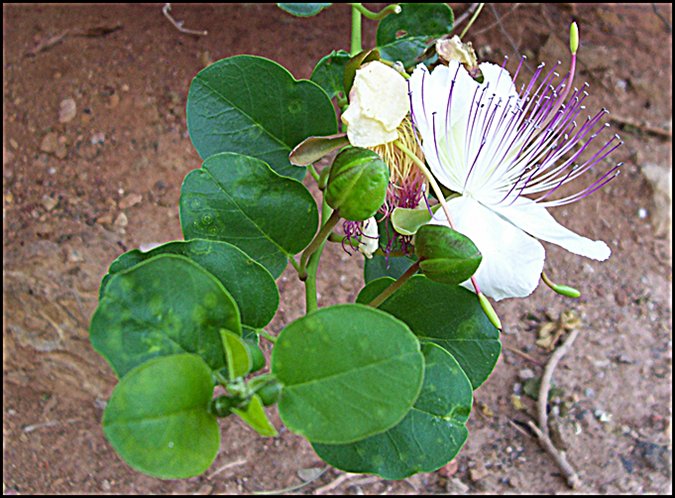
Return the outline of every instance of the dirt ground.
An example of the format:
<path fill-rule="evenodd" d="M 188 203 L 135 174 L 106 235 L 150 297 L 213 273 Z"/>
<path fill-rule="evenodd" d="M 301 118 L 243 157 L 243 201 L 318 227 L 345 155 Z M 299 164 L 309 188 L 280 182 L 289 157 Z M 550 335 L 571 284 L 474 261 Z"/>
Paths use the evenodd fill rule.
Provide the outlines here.
<path fill-rule="evenodd" d="M 88 323 L 97 303 L 97 287 L 110 262 L 123 251 L 146 244 L 181 238 L 177 205 L 182 178 L 201 163 L 186 134 L 185 101 L 191 78 L 210 61 L 241 53 L 261 55 L 282 63 L 297 77 L 309 78 L 314 63 L 331 49 L 348 48 L 350 12 L 346 6 L 334 6 L 313 19 L 296 19 L 267 4 L 173 5 L 173 13 L 187 28 L 208 30 L 208 36 L 199 37 L 178 33 L 156 5 L 59 6 L 3 4 L 3 490 L 7 493 L 249 493 L 300 485 L 325 467 L 305 440 L 282 429 L 280 437 L 264 440 L 233 417 L 222 421 L 222 451 L 206 475 L 182 481 L 164 481 L 141 475 L 122 462 L 104 438 L 100 424 L 102 410 L 117 380 L 88 342 Z M 605 105 L 625 143 L 611 158 L 626 163 L 618 179 L 585 201 L 552 210 L 557 219 L 572 230 L 608 242 L 614 254 L 606 263 L 593 262 L 547 244 L 547 268 L 556 280 L 582 289 L 583 297 L 574 301 L 554 294 L 543 284 L 529 299 L 501 301 L 495 306 L 505 326 L 503 344 L 528 353 L 537 363 L 505 350 L 492 376 L 476 393 L 468 443 L 453 463 L 438 471 L 395 482 L 367 476 L 347 476 L 332 468 L 296 492 L 333 494 L 560 493 L 568 491 L 557 468 L 531 437 L 511 421 L 525 422 L 536 410 L 526 393 L 530 377 L 540 375 L 549 353 L 535 344 L 540 328 L 569 311 L 579 318 L 568 322 L 582 333 L 556 371 L 555 427 L 584 483 L 582 491 L 596 493 L 672 493 L 672 257 L 667 180 L 672 161 L 672 4 L 547 5 L 503 4 L 486 8 L 468 35 L 484 60 L 501 61 L 503 55 L 527 54 L 531 65 L 566 58 L 567 25 L 574 18 L 580 23 L 582 45 L 577 83 L 590 82 L 589 114 Z M 362 285 L 362 261 L 330 245 L 321 266 L 339 271 L 324 273 L 319 282 L 320 306 L 353 300 Z M 302 287 L 291 270 L 280 278 L 283 300 L 270 329 L 276 332 L 303 312 Z M 365 20 L 365 46 L 374 42 L 374 23 Z"/>

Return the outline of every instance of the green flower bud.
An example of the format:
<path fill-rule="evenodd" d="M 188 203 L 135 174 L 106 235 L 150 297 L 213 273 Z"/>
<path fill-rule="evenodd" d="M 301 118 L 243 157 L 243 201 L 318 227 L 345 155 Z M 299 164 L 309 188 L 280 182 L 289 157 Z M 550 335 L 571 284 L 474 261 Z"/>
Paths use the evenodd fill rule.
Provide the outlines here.
<path fill-rule="evenodd" d="M 225 417 L 229 416 L 232 412 L 232 408 L 237 408 L 242 400 L 238 398 L 234 398 L 227 396 L 219 396 L 219 397 L 212 399 L 209 406 L 209 412 L 218 417 Z"/>
<path fill-rule="evenodd" d="M 570 50 L 572 54 L 576 54 L 579 44 L 579 34 L 578 25 L 574 21 L 570 26 Z"/>
<path fill-rule="evenodd" d="M 494 309 L 491 304 L 486 297 L 481 291 L 478 295 L 480 304 L 483 310 L 490 321 L 498 330 L 502 331 L 502 325 L 500 320 Z"/>
<path fill-rule="evenodd" d="M 482 256 L 479 250 L 469 238 L 446 226 L 440 225 L 431 225 L 427 224 L 418 229 L 414 239 L 415 253 L 420 261 L 420 269 L 429 279 L 439 282 L 454 285 L 460 284 L 468 279 L 474 274 L 481 262 Z"/>
<path fill-rule="evenodd" d="M 386 164 L 377 153 L 364 148 L 350 147 L 341 151 L 336 157 L 331 168 L 325 192 L 325 199 L 329 206 L 338 212 L 341 217 L 350 221 L 362 221 L 374 216 L 385 200 L 386 192 L 389 180 L 389 170 Z"/>
<path fill-rule="evenodd" d="M 255 340 L 244 339 L 244 342 L 250 354 L 251 358 L 252 364 L 250 372 L 254 372 L 260 370 L 265 366 L 266 362 L 265 356 Z"/>
<path fill-rule="evenodd" d="M 277 402 L 280 397 L 281 393 L 282 385 L 278 382 L 274 382 L 266 384 L 255 393 L 260 397 L 260 398 L 264 406 L 269 406 Z"/>

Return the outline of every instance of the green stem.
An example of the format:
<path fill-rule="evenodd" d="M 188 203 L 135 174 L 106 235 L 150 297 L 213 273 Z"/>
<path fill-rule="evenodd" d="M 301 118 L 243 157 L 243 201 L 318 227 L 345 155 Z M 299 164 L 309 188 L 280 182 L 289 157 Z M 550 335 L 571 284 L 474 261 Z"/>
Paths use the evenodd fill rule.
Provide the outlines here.
<path fill-rule="evenodd" d="M 369 19 L 379 21 L 383 19 L 387 16 L 391 14 L 397 14 L 401 12 L 401 7 L 397 4 L 391 4 L 387 6 L 378 12 L 374 12 L 368 9 L 360 3 L 349 3 L 349 5 L 356 9 L 364 16 Z"/>
<path fill-rule="evenodd" d="M 473 15 L 466 26 L 463 30 L 459 37 L 460 39 L 464 39 L 463 38 L 477 18 L 481 11 L 484 6 L 484 3 L 481 3 L 474 14 Z"/>
<path fill-rule="evenodd" d="M 352 23 L 351 42 L 350 55 L 353 56 L 361 52 L 362 50 L 362 14 L 355 5 L 352 5 Z"/>
<path fill-rule="evenodd" d="M 299 278 L 304 281 L 307 277 L 307 264 L 308 260 L 323 244 L 332 231 L 332 230 L 339 220 L 340 217 L 337 211 L 333 211 L 323 225 L 317 234 L 309 245 L 301 255 L 300 263 Z M 321 211 L 325 213 L 325 209 Z"/>
<path fill-rule="evenodd" d="M 419 261 L 414 263 L 411 267 L 394 282 L 389 286 L 380 294 L 367 305 L 377 308 L 381 304 L 397 290 L 412 276 L 418 271 L 419 267 Z"/>
<path fill-rule="evenodd" d="M 313 164 L 309 164 L 308 166 L 308 170 L 313 178 L 318 182 L 319 180 L 319 174 Z"/>
<path fill-rule="evenodd" d="M 269 341 L 273 343 L 276 343 L 277 339 L 278 338 L 274 336 L 269 333 L 263 329 L 264 330 L 260 330 L 259 335 L 263 337 Z"/>
<path fill-rule="evenodd" d="M 300 272 L 300 267 L 293 257 L 288 257 L 288 260 L 298 273 Z"/>
<path fill-rule="evenodd" d="M 310 256 L 308 265 L 306 271 L 305 285 L 306 307 L 306 314 L 307 314 L 318 309 L 316 279 L 319 262 L 321 255 L 327 239 L 327 235 L 320 243 L 317 250 Z M 336 212 L 332 212 L 332 210 L 324 200 L 322 204 L 322 220 L 330 213 L 330 215 L 326 224 L 328 223 Z M 339 219 L 338 215 L 335 220 Z"/>

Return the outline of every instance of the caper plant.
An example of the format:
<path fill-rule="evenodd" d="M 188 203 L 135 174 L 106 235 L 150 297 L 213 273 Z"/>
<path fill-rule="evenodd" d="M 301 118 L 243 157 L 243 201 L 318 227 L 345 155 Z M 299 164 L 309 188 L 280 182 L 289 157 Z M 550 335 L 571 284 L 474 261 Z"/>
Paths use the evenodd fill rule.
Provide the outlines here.
<path fill-rule="evenodd" d="M 445 4 L 393 4 L 376 13 L 353 3 L 351 51 L 335 50 L 317 62 L 310 80 L 297 80 L 275 61 L 243 54 L 218 61 L 201 70 L 190 84 L 186 112 L 189 135 L 204 163 L 183 179 L 179 210 L 183 238 L 144 252 L 135 249 L 116 258 L 104 277 L 90 331 L 91 342 L 120 378 L 103 414 L 103 429 L 110 444 L 131 467 L 149 475 L 169 479 L 197 476 L 212 464 L 220 446 L 218 417 L 237 416 L 263 437 L 276 437 L 277 433 L 264 408 L 276 404 L 281 421 L 292 432 L 306 438 L 321 459 L 340 469 L 395 479 L 436 470 L 454 458 L 465 443 L 474 390 L 487 380 L 501 352 L 500 321 L 489 300 L 529 296 L 541 279 L 555 291 L 574 298 L 579 292 L 554 283 L 544 273 L 544 248 L 537 239 L 555 243 L 579 255 L 604 261 L 611 253 L 605 243 L 584 238 L 559 225 L 546 209 L 585 198 L 616 176 L 620 165 L 609 168 L 575 193 L 558 196 L 559 188 L 602 164 L 621 141 L 615 136 L 601 143 L 603 111 L 583 121 L 585 89 L 573 89 L 578 39 L 576 24 L 570 29 L 571 66 L 564 77 L 540 65 L 519 89 L 515 80 L 524 69 L 522 59 L 512 75 L 504 64 L 479 63 L 472 46 L 453 35 L 453 11 Z M 354 303 L 318 307 L 316 283 L 323 247 L 336 242 L 347 252 L 364 257 L 364 285 Z M 283 326 L 277 336 L 266 330 L 280 304 L 276 281 L 289 264 L 306 289 L 305 316 Z M 361 44 L 362 17 L 377 22 L 377 47 L 364 50 Z M 311 17 L 332 4 L 277 4 L 295 16 Z M 322 194 L 319 206 L 302 181 L 309 175 Z M 269 366 L 258 341 L 271 342 Z"/>

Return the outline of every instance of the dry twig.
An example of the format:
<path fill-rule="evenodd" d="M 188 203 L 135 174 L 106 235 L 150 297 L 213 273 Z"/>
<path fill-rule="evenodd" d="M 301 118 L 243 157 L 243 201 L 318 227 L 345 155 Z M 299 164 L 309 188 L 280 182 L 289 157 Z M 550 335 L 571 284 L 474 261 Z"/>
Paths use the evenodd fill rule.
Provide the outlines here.
<path fill-rule="evenodd" d="M 672 139 L 672 130 L 670 130 L 653 126 L 647 123 L 643 124 L 626 117 L 614 116 L 609 119 L 617 125 L 625 125 L 636 129 L 644 133 L 668 139 Z"/>
<path fill-rule="evenodd" d="M 165 3 L 162 9 L 162 11 L 165 16 L 179 31 L 183 33 L 196 35 L 201 36 L 205 36 L 209 33 L 205 30 L 196 30 L 188 29 L 183 27 L 184 21 L 177 21 L 170 15 L 171 9 L 171 3 Z"/>
<path fill-rule="evenodd" d="M 553 353 L 544 370 L 541 381 L 537 404 L 538 410 L 538 425 L 528 420 L 529 427 L 533 430 L 536 435 L 540 445 L 551 457 L 562 471 L 566 479 L 568 485 L 573 489 L 578 489 L 581 485 L 581 481 L 577 473 L 567 460 L 564 452 L 557 449 L 553 444 L 548 435 L 548 420 L 546 408 L 547 408 L 548 395 L 554 370 L 561 359 L 571 347 L 579 333 L 579 329 L 574 329 L 559 348 Z"/>
<path fill-rule="evenodd" d="M 319 495 L 324 494 L 337 488 L 339 485 L 348 480 L 359 476 L 359 474 L 347 473 L 343 473 L 331 482 L 315 490 L 313 494 Z"/>
<path fill-rule="evenodd" d="M 119 23 L 112 26 L 102 25 L 84 29 L 76 30 L 67 29 L 62 32 L 61 33 L 41 41 L 32 49 L 29 50 L 23 55 L 28 56 L 34 56 L 41 52 L 48 50 L 52 48 L 69 37 L 79 37 L 77 36 L 93 38 L 96 37 L 101 37 L 118 30 L 123 26 Z"/>
<path fill-rule="evenodd" d="M 503 348 L 519 356 L 520 356 L 528 361 L 541 367 L 545 366 L 540 362 L 540 361 L 536 359 L 524 352 L 516 348 L 503 344 Z"/>
<path fill-rule="evenodd" d="M 225 470 L 233 467 L 247 463 L 247 459 L 240 459 L 228 463 L 222 466 L 208 476 L 207 477 L 208 480 L 210 480 L 215 476 Z"/>

